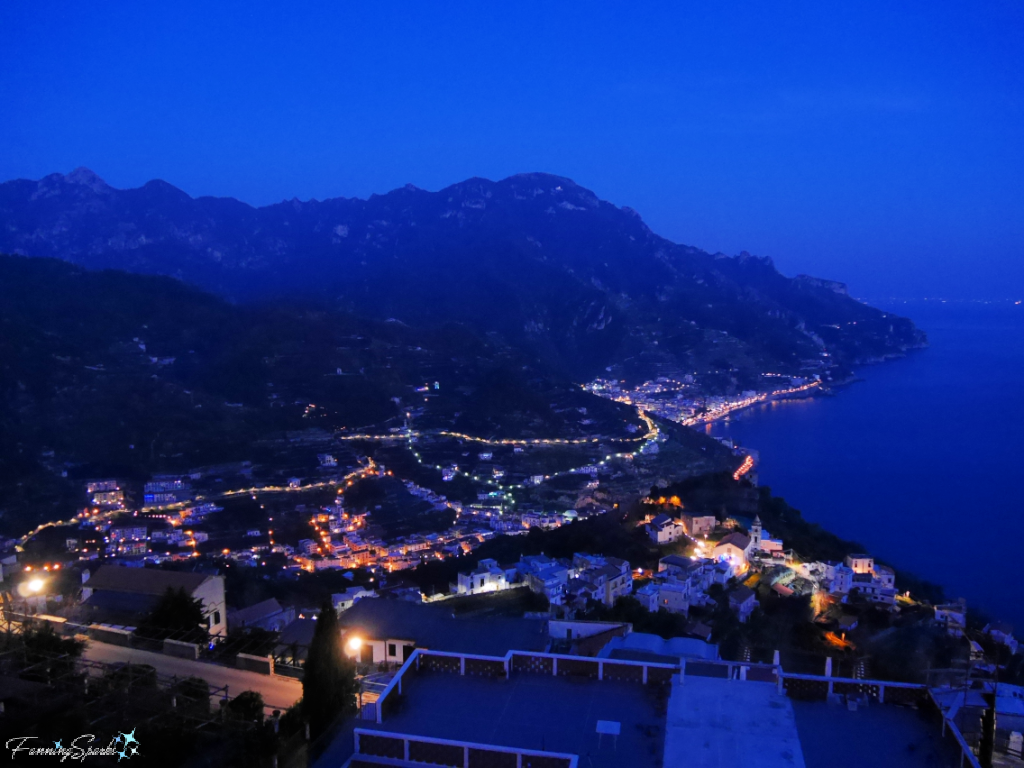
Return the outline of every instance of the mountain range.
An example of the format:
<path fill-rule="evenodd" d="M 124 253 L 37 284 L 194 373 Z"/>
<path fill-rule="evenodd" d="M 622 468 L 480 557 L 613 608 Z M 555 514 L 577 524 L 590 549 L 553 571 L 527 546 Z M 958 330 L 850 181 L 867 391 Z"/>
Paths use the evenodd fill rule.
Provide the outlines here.
<path fill-rule="evenodd" d="M 854 300 L 841 283 L 804 276 L 784 277 L 767 258 L 742 254 L 730 257 L 671 242 L 651 231 L 635 211 L 610 204 L 566 178 L 540 173 L 520 174 L 497 182 L 474 178 L 432 193 L 410 186 L 365 199 L 292 200 L 257 208 L 231 198 L 193 197 L 163 181 L 154 180 L 137 189 L 116 190 L 87 169 L 0 184 L 0 253 L 59 258 L 89 269 L 113 269 L 174 277 L 237 302 L 287 300 L 425 328 L 460 323 L 535 358 L 580 382 L 609 371 L 626 376 L 709 371 L 847 372 L 856 363 L 895 355 L 926 341 L 913 323 Z"/>

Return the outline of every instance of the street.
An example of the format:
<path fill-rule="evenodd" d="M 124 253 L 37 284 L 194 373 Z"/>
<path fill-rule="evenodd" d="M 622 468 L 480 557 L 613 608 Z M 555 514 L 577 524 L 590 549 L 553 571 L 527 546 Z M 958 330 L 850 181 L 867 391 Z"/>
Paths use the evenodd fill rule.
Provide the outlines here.
<path fill-rule="evenodd" d="M 266 675 L 239 669 L 164 655 L 159 653 L 123 647 L 89 640 L 83 655 L 83 659 L 110 664 L 121 662 L 151 665 L 159 674 L 186 677 L 193 676 L 202 678 L 215 687 L 229 686 L 228 694 L 233 697 L 248 689 L 261 693 L 267 708 L 284 710 L 294 704 L 302 695 L 302 686 L 298 680 L 274 675 Z"/>

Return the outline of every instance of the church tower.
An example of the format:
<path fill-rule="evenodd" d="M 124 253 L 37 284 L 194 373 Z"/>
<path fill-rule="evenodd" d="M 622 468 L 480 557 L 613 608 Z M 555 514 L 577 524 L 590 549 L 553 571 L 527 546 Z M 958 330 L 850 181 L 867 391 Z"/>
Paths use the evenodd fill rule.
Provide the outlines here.
<path fill-rule="evenodd" d="M 754 521 L 750 530 L 750 547 L 753 552 L 761 549 L 762 534 L 763 534 L 761 522 L 759 516 L 755 516 Z"/>

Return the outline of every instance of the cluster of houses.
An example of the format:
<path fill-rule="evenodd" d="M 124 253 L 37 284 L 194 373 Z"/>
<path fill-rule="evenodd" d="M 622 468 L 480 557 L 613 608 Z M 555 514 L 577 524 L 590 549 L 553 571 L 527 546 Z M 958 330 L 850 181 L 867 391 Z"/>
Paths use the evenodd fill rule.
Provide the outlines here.
<path fill-rule="evenodd" d="M 691 422 L 701 413 L 705 418 L 730 411 L 762 400 L 768 395 L 807 386 L 817 380 L 817 376 L 812 377 L 765 374 L 768 379 L 764 390 L 745 390 L 733 396 L 707 395 L 697 385 L 697 377 L 691 373 L 675 378 L 663 376 L 632 387 L 624 387 L 620 381 L 599 378 L 586 385 L 586 389 L 596 395 L 635 406 L 645 411 L 673 421 L 684 423 Z"/>
<path fill-rule="evenodd" d="M 766 576 L 774 591 L 784 596 L 796 593 L 826 592 L 844 602 L 854 595 L 886 607 L 896 606 L 895 571 L 865 554 L 850 554 L 841 562 L 796 563 L 793 552 L 785 549 L 782 541 L 771 536 L 756 516 L 748 533 L 733 530 L 714 542 L 706 538 L 715 531 L 717 522 L 714 516 L 681 512 L 677 518 L 661 513 L 649 520 L 645 528 L 652 541 L 659 544 L 670 544 L 685 536 L 695 543 L 695 557 L 671 555 L 662 558 L 652 580 L 637 591 L 637 598 L 651 611 L 662 609 L 686 615 L 691 605 L 709 605 L 708 589 L 713 583 L 728 587 L 732 580 L 752 572 Z M 735 588 L 729 594 L 730 604 L 741 620 L 746 621 L 757 605 L 755 594 L 746 584 Z M 960 618 L 947 619 L 945 606 L 936 609 L 938 620 L 955 628 Z"/>
<path fill-rule="evenodd" d="M 343 569 L 363 567 L 379 567 L 391 572 L 414 568 L 425 562 L 459 556 L 468 552 L 496 535 L 495 530 L 457 523 L 443 532 L 412 534 L 389 542 L 368 533 L 368 512 L 348 512 L 339 504 L 317 513 L 311 520 L 317 538 L 301 540 L 293 554 L 296 563 L 305 570 Z"/>
<path fill-rule="evenodd" d="M 474 570 L 459 574 L 457 582 L 450 584 L 453 595 L 470 595 L 499 591 L 522 585 L 536 594 L 545 596 L 551 605 L 584 609 L 591 600 L 610 606 L 619 598 L 632 593 L 632 573 L 629 562 L 620 558 L 580 553 L 576 553 L 571 560 L 551 558 L 545 555 L 525 555 L 514 565 L 501 566 L 493 559 L 482 559 Z"/>

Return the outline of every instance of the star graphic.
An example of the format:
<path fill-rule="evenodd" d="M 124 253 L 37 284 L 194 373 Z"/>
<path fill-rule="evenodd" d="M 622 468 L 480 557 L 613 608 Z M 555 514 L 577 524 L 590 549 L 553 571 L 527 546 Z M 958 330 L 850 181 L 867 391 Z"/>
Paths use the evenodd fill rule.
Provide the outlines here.
<path fill-rule="evenodd" d="M 55 749 L 59 750 L 62 749 L 61 741 L 59 740 L 55 742 Z"/>
<path fill-rule="evenodd" d="M 123 758 L 127 757 L 126 751 L 122 751 L 118 752 L 118 763 Z"/>
<path fill-rule="evenodd" d="M 139 749 L 137 741 L 136 744 L 129 745 L 127 748 L 128 753 L 128 757 L 133 757 L 139 754 Z"/>
<path fill-rule="evenodd" d="M 126 734 L 122 734 L 124 738 L 126 745 L 134 743 L 137 744 L 140 742 L 136 739 L 134 735 L 136 729 L 133 729 L 133 731 Z"/>

